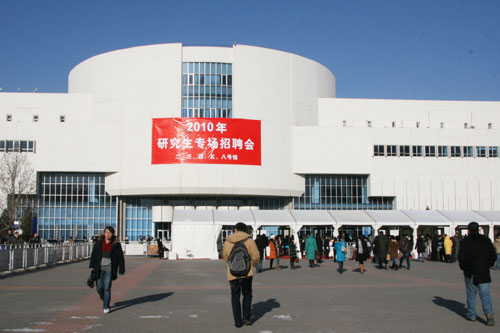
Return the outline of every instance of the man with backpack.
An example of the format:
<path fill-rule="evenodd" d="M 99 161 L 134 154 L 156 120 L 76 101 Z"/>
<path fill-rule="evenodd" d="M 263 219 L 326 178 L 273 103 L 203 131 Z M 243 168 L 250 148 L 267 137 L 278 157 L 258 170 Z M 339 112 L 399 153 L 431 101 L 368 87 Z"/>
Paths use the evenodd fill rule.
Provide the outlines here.
<path fill-rule="evenodd" d="M 227 263 L 227 276 L 231 289 L 231 300 L 233 315 L 236 327 L 241 327 L 244 325 L 251 325 L 250 316 L 251 318 L 252 290 L 252 281 L 254 273 L 253 267 L 259 263 L 260 257 L 259 251 L 253 239 L 247 232 L 247 228 L 244 223 L 238 222 L 235 227 L 235 233 L 227 237 L 223 249 L 223 256 Z M 243 294 L 243 308 L 240 301 L 241 294 Z"/>

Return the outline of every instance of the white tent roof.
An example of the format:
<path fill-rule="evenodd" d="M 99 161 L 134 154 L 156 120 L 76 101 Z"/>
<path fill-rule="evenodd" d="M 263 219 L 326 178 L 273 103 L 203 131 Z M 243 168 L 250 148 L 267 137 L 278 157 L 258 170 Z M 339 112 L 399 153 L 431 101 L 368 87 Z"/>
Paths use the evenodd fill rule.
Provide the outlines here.
<path fill-rule="evenodd" d="M 414 221 L 402 212 L 398 210 L 366 210 L 366 212 L 377 224 L 386 225 L 415 225 Z"/>
<path fill-rule="evenodd" d="M 215 224 L 230 225 L 234 225 L 239 222 L 242 222 L 248 225 L 254 225 L 254 219 L 251 210 L 213 210 L 213 216 Z"/>
<path fill-rule="evenodd" d="M 213 224 L 213 219 L 212 210 L 174 210 L 173 217 L 173 223 L 183 223 L 196 224 L 200 223 L 207 224 Z"/>
<path fill-rule="evenodd" d="M 295 221 L 289 210 L 256 210 L 252 211 L 256 224 L 261 225 L 291 225 L 295 224 Z"/>
<path fill-rule="evenodd" d="M 478 214 L 490 221 L 497 224 L 500 224 L 500 211 L 474 211 Z"/>
<path fill-rule="evenodd" d="M 335 225 L 336 221 L 332 217 L 326 210 L 289 210 L 295 220 L 298 224 L 311 225 Z"/>
<path fill-rule="evenodd" d="M 437 211 L 431 210 L 403 210 L 402 212 L 405 214 L 418 225 L 448 225 L 453 222 L 447 218 L 442 214 Z"/>
<path fill-rule="evenodd" d="M 454 211 L 448 210 L 446 211 L 438 211 L 441 213 L 456 224 L 466 225 L 471 222 L 476 222 L 480 224 L 488 224 L 492 223 L 482 216 L 473 211 Z"/>
<path fill-rule="evenodd" d="M 361 225 L 365 226 L 372 225 L 376 222 L 364 211 L 360 210 L 328 210 L 329 214 L 336 220 L 338 224 L 347 225 Z"/>

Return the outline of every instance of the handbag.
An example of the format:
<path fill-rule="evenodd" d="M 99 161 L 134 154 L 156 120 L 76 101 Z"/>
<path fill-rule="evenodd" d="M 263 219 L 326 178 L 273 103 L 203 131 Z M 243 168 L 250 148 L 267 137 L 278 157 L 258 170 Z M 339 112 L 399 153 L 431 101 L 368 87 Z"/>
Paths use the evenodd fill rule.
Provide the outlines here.
<path fill-rule="evenodd" d="M 299 263 L 299 259 L 297 256 L 294 261 L 295 263 Z"/>
<path fill-rule="evenodd" d="M 391 255 L 389 254 L 386 255 L 386 260 L 389 261 L 391 260 Z"/>
<path fill-rule="evenodd" d="M 93 269 L 90 273 L 90 275 L 88 279 L 87 280 L 87 285 L 89 288 L 93 288 L 94 287 L 94 283 L 96 279 L 96 275 L 94 270 Z"/>
<path fill-rule="evenodd" d="M 341 249 L 341 250 L 343 253 L 347 253 L 347 249 L 345 245 L 343 245 Z"/>
<path fill-rule="evenodd" d="M 315 259 L 317 260 L 321 259 L 320 258 L 318 251 L 315 251 Z"/>

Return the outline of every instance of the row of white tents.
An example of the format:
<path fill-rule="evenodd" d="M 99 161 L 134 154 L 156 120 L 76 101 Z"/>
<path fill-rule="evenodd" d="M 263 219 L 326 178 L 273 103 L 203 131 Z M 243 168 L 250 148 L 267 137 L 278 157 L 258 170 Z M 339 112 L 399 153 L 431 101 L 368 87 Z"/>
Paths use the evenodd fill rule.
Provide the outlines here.
<path fill-rule="evenodd" d="M 240 221 L 252 228 L 254 239 L 262 226 L 271 226 L 288 227 L 296 242 L 298 242 L 300 230 L 305 226 L 332 226 L 334 231 L 334 236 L 338 236 L 339 228 L 349 226 L 372 227 L 377 232 L 380 228 L 403 227 L 412 228 L 414 240 L 417 236 L 418 228 L 427 226 L 443 228 L 446 235 L 454 234 L 457 227 L 464 228 L 470 222 L 474 221 L 478 223 L 486 235 L 493 239 L 495 226 L 500 229 L 500 211 L 451 211 L 429 210 L 417 211 L 411 210 L 271 210 L 195 210 L 173 209 L 171 231 L 171 250 L 180 258 L 199 258 L 218 259 L 219 255 L 217 242 L 224 226 L 233 226 Z"/>

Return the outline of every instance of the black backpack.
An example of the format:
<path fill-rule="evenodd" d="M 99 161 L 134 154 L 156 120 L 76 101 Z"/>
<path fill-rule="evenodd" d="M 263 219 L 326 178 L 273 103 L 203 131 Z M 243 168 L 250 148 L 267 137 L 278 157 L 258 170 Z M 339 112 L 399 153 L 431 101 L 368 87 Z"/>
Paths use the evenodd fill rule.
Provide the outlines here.
<path fill-rule="evenodd" d="M 235 243 L 232 249 L 228 259 L 228 264 L 230 272 L 233 276 L 238 277 L 246 277 L 251 269 L 251 257 L 244 243 L 252 237 L 249 237 Z"/>

